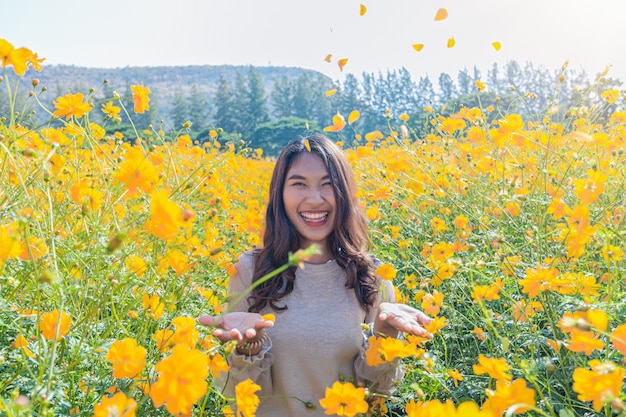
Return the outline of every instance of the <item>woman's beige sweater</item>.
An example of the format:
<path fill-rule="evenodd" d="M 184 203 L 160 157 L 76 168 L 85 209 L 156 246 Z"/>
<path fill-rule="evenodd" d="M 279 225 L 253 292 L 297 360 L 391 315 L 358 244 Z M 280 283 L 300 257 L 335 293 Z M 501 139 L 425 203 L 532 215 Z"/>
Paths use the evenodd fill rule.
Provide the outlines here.
<path fill-rule="evenodd" d="M 276 320 L 273 328 L 266 329 L 269 339 L 259 354 L 251 357 L 234 353 L 229 356 L 228 361 L 231 367 L 227 380 L 225 394 L 234 398 L 236 384 L 249 378 L 263 388 L 258 393 L 260 401 L 256 417 L 326 416 L 319 402 L 325 395 L 325 390 L 341 378 L 362 383 L 373 391 L 381 393 L 388 393 L 393 390 L 394 382 L 402 378 L 403 372 L 398 363 L 383 364 L 377 367 L 369 367 L 365 360 L 368 332 L 364 332 L 361 325 L 373 322 L 378 307 L 371 308 L 367 318 L 356 297 L 354 290 L 345 287 L 346 277 L 344 270 L 334 260 L 324 264 L 306 263 L 304 269 L 297 269 L 294 290 L 280 301 L 289 306 L 287 310 L 275 313 Z M 251 252 L 245 252 L 236 266 L 238 273 L 230 280 L 229 293 L 234 299 L 249 287 L 252 279 L 254 261 Z M 379 292 L 379 302 L 384 294 L 389 301 L 395 299 L 392 283 L 385 281 L 385 288 Z M 248 304 L 245 298 L 228 311 L 247 311 Z M 305 408 L 306 401 L 313 404 L 317 409 Z M 264 313 L 274 312 L 268 308 Z"/>

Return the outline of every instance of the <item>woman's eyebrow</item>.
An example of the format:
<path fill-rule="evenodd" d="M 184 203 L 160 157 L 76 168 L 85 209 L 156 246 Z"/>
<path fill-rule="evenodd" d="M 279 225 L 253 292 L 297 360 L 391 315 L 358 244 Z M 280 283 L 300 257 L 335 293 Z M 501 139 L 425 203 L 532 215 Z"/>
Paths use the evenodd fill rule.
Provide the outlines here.
<path fill-rule="evenodd" d="M 299 174 L 293 174 L 286 179 L 288 180 L 303 180 L 307 179 L 307 178 Z M 328 174 L 320 178 L 323 180 L 331 178 L 330 177 Z"/>

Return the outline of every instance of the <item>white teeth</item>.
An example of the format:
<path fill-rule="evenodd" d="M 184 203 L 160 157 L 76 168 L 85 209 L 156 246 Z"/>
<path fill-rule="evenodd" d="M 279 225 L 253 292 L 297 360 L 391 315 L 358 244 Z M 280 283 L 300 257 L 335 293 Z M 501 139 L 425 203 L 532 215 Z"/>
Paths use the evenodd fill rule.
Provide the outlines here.
<path fill-rule="evenodd" d="M 305 212 L 301 213 L 300 214 L 302 218 L 308 221 L 319 221 L 324 219 L 328 216 L 328 212 L 321 212 L 309 213 L 311 212 L 303 213 Z"/>

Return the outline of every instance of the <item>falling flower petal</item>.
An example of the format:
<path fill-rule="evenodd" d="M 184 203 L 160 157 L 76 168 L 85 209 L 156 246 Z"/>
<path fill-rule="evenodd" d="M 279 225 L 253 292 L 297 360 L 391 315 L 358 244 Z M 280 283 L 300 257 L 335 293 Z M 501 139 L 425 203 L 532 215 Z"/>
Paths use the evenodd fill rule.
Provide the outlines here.
<path fill-rule="evenodd" d="M 305 139 L 304 142 L 305 147 L 309 153 L 310 151 L 311 153 L 311 149 L 310 144 L 308 139 Z"/>
<path fill-rule="evenodd" d="M 360 13 L 359 11 L 360 16 L 362 16 L 366 13 L 367 9 L 365 5 L 361 4 L 360 5 Z"/>
<path fill-rule="evenodd" d="M 337 90 L 338 89 L 334 89 L 330 90 L 325 92 L 327 93 L 325 93 L 327 97 L 331 96 L 335 94 L 336 94 Z"/>
<path fill-rule="evenodd" d="M 448 13 L 446 8 L 440 8 L 437 12 L 434 19 L 435 21 L 439 21 L 444 20 L 448 17 Z"/>
<path fill-rule="evenodd" d="M 455 41 L 454 37 L 452 37 L 448 39 L 447 43 L 447 47 L 450 48 L 454 47 L 455 45 Z"/>
<path fill-rule="evenodd" d="M 413 44 L 412 47 L 418 52 L 422 51 L 422 50 L 424 46 L 424 44 Z"/>
<path fill-rule="evenodd" d="M 501 43 L 497 41 L 495 42 L 493 42 L 492 45 L 495 50 L 498 51 L 501 49 Z"/>
<path fill-rule="evenodd" d="M 360 118 L 360 113 L 358 110 L 354 110 L 349 114 L 348 118 L 348 122 L 350 125 Z"/>
<path fill-rule="evenodd" d="M 324 59 L 324 61 L 325 61 L 330 63 L 332 59 L 332 54 L 328 54 Z"/>
<path fill-rule="evenodd" d="M 338 65 L 341 72 L 342 71 L 344 66 L 347 64 L 348 60 L 347 58 L 343 58 L 338 61 Z"/>

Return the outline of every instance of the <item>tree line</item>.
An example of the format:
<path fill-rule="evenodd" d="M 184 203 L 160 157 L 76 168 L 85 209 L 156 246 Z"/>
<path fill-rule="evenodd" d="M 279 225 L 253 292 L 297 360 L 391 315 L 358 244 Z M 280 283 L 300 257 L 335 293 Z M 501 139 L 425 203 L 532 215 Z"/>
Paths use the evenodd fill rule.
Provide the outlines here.
<path fill-rule="evenodd" d="M 454 78 L 443 72 L 433 82 L 427 74 L 414 79 L 409 71 L 404 68 L 375 73 L 347 74 L 343 80 L 335 81 L 318 72 L 300 69 L 285 71 L 273 71 L 271 78 L 265 80 L 259 75 L 260 67 L 229 67 L 218 76 L 212 85 L 200 84 L 185 85 L 171 82 L 166 94 L 151 94 L 150 111 L 132 118 L 139 131 L 149 127 L 174 132 L 185 130 L 198 142 L 209 140 L 209 130 L 219 129 L 224 140 L 242 141 L 255 148 L 261 148 L 269 155 L 273 155 L 290 139 L 309 130 L 318 131 L 331 123 L 333 115 L 340 113 L 346 117 L 352 110 L 359 110 L 361 116 L 355 127 L 359 132 L 384 131 L 389 119 L 404 113 L 410 115 L 413 124 L 428 129 L 428 113 L 425 109 L 432 108 L 445 115 L 458 111 L 461 106 L 486 108 L 490 106 L 498 107 L 507 113 L 515 112 L 525 117 L 536 117 L 555 107 L 566 109 L 576 106 L 591 105 L 603 90 L 620 87 L 621 80 L 604 77 L 599 84 L 584 72 L 566 68 L 551 70 L 528 63 L 523 66 L 515 61 L 510 61 L 502 66 L 495 63 L 483 74 L 477 68 L 460 70 Z M 129 80 L 118 93 L 127 108 L 132 109 Z M 109 131 L 119 130 L 131 137 L 134 131 L 128 122 L 118 125 L 107 125 Z M 113 96 L 115 89 L 112 82 L 103 85 L 99 96 L 105 98 Z M 485 90 L 478 95 L 477 80 L 484 84 Z M 55 97 L 63 94 L 63 88 L 57 84 Z M 0 99 L 0 114 L 6 111 L 6 104 Z"/>

